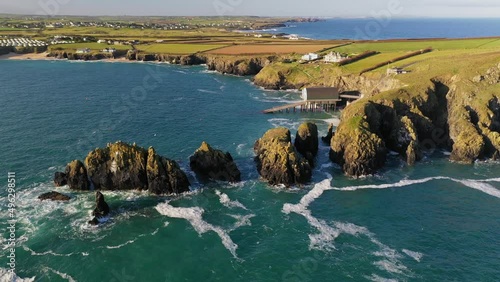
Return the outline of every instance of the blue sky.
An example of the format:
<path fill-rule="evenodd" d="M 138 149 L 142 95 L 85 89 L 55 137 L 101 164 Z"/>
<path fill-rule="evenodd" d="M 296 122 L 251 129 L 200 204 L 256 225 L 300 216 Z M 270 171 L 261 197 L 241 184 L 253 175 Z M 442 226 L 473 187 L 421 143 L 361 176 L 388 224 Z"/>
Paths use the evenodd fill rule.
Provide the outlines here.
<path fill-rule="evenodd" d="M 310 0 L 306 1 L 282 0 L 185 0 L 181 1 L 163 0 L 20 0 L 0 0 L 0 13 L 36 14 L 65 15 L 148 15 L 171 16 L 194 15 L 246 15 L 269 16 L 308 16 L 331 17 L 369 17 L 382 11 L 396 10 L 392 14 L 396 17 L 500 17 L 500 0 L 349 0 L 345 1 L 331 0 Z"/>

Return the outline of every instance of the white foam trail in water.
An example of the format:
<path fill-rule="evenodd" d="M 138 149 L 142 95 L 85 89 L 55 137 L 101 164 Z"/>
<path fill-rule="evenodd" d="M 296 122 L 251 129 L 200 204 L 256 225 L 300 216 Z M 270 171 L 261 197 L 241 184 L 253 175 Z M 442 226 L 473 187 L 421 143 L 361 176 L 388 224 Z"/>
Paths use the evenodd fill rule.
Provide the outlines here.
<path fill-rule="evenodd" d="M 422 258 L 424 255 L 421 253 L 405 249 L 403 249 L 402 252 L 404 253 L 415 260 L 415 261 L 420 262 Z"/>
<path fill-rule="evenodd" d="M 234 225 L 229 231 L 230 232 L 231 232 L 243 226 L 250 226 L 252 225 L 250 219 L 256 216 L 254 214 L 244 215 L 234 215 L 230 214 L 229 216 L 230 216 L 237 220 L 237 221 Z"/>
<path fill-rule="evenodd" d="M 370 275 L 372 276 L 366 276 L 365 278 L 371 281 L 376 282 L 396 282 L 399 280 L 394 279 L 390 279 L 379 276 L 375 274 Z"/>
<path fill-rule="evenodd" d="M 43 256 L 48 255 L 64 257 L 69 257 L 75 255 L 82 254 L 80 255 L 85 256 L 86 254 L 82 252 L 83 253 L 77 253 L 79 252 L 66 254 L 61 254 L 53 252 L 52 250 L 46 251 L 42 253 L 35 252 L 35 251 L 26 246 L 22 246 L 25 251 L 30 252 L 32 256 Z"/>
<path fill-rule="evenodd" d="M 312 249 L 316 248 L 322 250 L 328 250 L 335 249 L 332 243 L 338 236 L 340 234 L 339 230 L 331 227 L 323 220 L 318 219 L 312 216 L 310 210 L 308 210 L 308 206 L 316 199 L 322 195 L 324 191 L 329 190 L 331 179 L 327 179 L 317 184 L 316 184 L 312 190 L 302 198 L 298 204 L 284 204 L 282 210 L 285 214 L 289 214 L 292 212 L 296 213 L 305 217 L 310 225 L 316 228 L 321 233 L 317 234 L 309 234 L 310 242 L 310 248 Z"/>
<path fill-rule="evenodd" d="M 402 180 L 396 183 L 390 184 L 367 185 L 355 186 L 351 186 L 340 188 L 333 187 L 332 190 L 347 191 L 354 191 L 362 189 L 378 189 L 397 188 L 404 187 L 417 184 L 420 184 L 436 180 L 447 180 L 459 183 L 470 188 L 478 190 L 495 197 L 500 198 L 500 190 L 484 182 L 500 182 L 500 178 L 484 179 L 486 180 L 458 179 L 453 178 L 440 176 L 438 177 L 430 177 L 421 179 L 413 180 Z"/>
<path fill-rule="evenodd" d="M 246 210 L 248 210 L 245 206 L 238 201 L 233 201 L 229 198 L 227 194 L 223 193 L 218 190 L 216 190 L 216 195 L 219 196 L 220 202 L 220 203 L 229 208 L 240 208 Z"/>
<path fill-rule="evenodd" d="M 297 130 L 300 123 L 301 122 L 292 121 L 291 119 L 281 118 L 273 118 L 268 120 L 273 127 L 285 127 L 290 129 L 291 130 Z"/>
<path fill-rule="evenodd" d="M 167 203 L 160 204 L 155 207 L 158 212 L 163 215 L 173 218 L 180 218 L 185 219 L 189 221 L 193 227 L 200 235 L 209 231 L 213 231 L 218 234 L 222 241 L 222 243 L 231 253 L 233 257 L 237 258 L 236 251 L 238 245 L 234 243 L 227 232 L 221 228 L 204 221 L 202 217 L 204 210 L 198 207 L 184 208 L 171 206 Z"/>
<path fill-rule="evenodd" d="M 204 93 L 214 94 L 218 94 L 220 93 L 215 91 L 203 89 L 197 89 L 197 91 Z"/>
<path fill-rule="evenodd" d="M 35 281 L 35 277 L 29 278 L 21 278 L 14 274 L 10 273 L 7 269 L 3 268 L 0 268 L 0 282 L 33 282 Z"/>
<path fill-rule="evenodd" d="M 72 277 L 69 275 L 65 273 L 63 273 L 48 267 L 44 268 L 44 271 L 50 271 L 64 279 L 65 279 L 70 282 L 76 282 L 76 280 Z"/>
<path fill-rule="evenodd" d="M 340 234 L 347 234 L 358 237 L 361 235 L 368 237 L 371 242 L 380 249 L 372 254 L 383 259 L 374 263 L 379 269 L 393 273 L 401 274 L 408 270 L 399 260 L 403 256 L 395 250 L 385 245 L 376 239 L 374 235 L 367 228 L 350 223 L 337 222 L 333 222 L 333 227 L 323 220 L 314 217 L 308 208 L 311 203 L 322 195 L 325 191 L 333 189 L 330 184 L 331 182 L 331 175 L 330 178 L 326 179 L 321 182 L 316 184 L 307 194 L 303 196 L 298 204 L 284 204 L 282 211 L 286 214 L 293 212 L 305 217 L 309 224 L 317 229 L 319 233 L 309 235 L 310 241 L 309 249 L 317 249 L 327 251 L 336 249 L 333 242 Z"/>

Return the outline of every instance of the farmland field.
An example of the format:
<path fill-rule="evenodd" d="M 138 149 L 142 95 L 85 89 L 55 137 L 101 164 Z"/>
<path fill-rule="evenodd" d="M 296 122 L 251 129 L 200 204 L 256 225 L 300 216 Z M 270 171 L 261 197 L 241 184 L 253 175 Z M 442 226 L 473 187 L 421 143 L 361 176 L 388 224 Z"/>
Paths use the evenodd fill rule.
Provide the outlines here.
<path fill-rule="evenodd" d="M 51 45 L 48 50 L 55 50 L 59 49 L 66 50 L 71 50 L 73 51 L 77 49 L 84 48 L 89 48 L 94 51 L 103 50 L 101 49 L 108 48 L 114 48 L 117 50 L 127 50 L 131 49 L 131 47 L 126 45 L 110 45 L 103 43 L 74 43 L 70 44 L 61 44 Z"/>
<path fill-rule="evenodd" d="M 149 53 L 154 53 L 175 54 L 191 54 L 201 52 L 218 48 L 224 47 L 226 45 L 202 44 L 151 44 L 149 45 L 142 45 L 136 46 L 137 50 Z"/>
<path fill-rule="evenodd" d="M 334 45 L 329 45 L 295 44 L 282 45 L 274 44 L 251 44 L 247 45 L 239 45 L 223 48 L 208 52 L 212 54 L 237 55 L 242 54 L 280 54 L 297 53 L 301 53 L 316 52 L 328 48 L 330 48 Z"/>

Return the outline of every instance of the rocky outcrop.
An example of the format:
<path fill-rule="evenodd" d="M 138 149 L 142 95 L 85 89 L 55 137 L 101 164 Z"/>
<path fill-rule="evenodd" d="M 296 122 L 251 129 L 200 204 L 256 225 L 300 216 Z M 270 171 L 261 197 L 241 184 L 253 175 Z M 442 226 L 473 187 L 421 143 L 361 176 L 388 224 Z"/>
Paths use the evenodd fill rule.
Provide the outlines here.
<path fill-rule="evenodd" d="M 310 181 L 312 174 L 311 167 L 307 160 L 300 155 L 292 144 L 289 130 L 285 128 L 276 128 L 268 131 L 255 143 L 254 150 L 257 156 L 255 158 L 259 174 L 272 185 L 282 184 L 288 187 L 297 184 L 303 184 Z"/>
<path fill-rule="evenodd" d="M 219 72 L 223 74 L 229 74 L 241 76 L 251 75 L 255 75 L 259 73 L 264 67 L 270 64 L 278 58 L 274 56 L 262 57 L 249 57 L 247 58 L 239 56 L 207 56 L 206 62 L 208 70 L 211 70 Z"/>
<path fill-rule="evenodd" d="M 45 193 L 39 196 L 38 199 L 42 201 L 44 200 L 61 201 L 69 201 L 71 198 L 68 196 L 54 191 L 50 191 L 52 192 Z"/>
<path fill-rule="evenodd" d="M 327 133 L 327 135 L 321 138 L 324 144 L 330 145 L 331 144 L 331 140 L 335 133 L 334 132 L 334 125 L 331 123 L 328 128 Z"/>
<path fill-rule="evenodd" d="M 57 187 L 59 187 L 67 185 L 67 175 L 65 173 L 61 172 L 55 172 L 53 182 L 54 180 L 54 185 Z"/>
<path fill-rule="evenodd" d="M 205 142 L 203 142 L 199 149 L 195 151 L 194 155 L 190 157 L 190 167 L 203 181 L 204 179 L 213 180 L 235 182 L 241 181 L 241 174 L 229 152 L 224 153 L 223 151 L 213 149 L 210 145 Z"/>
<path fill-rule="evenodd" d="M 92 61 L 108 59 L 112 59 L 120 57 L 126 56 L 126 51 L 118 50 L 114 53 L 113 54 L 103 53 L 91 53 L 85 54 L 73 53 L 64 51 L 60 51 L 54 50 L 56 51 L 51 51 L 48 55 L 48 57 L 52 57 L 58 59 L 78 60 L 85 61 Z"/>
<path fill-rule="evenodd" d="M 422 150 L 431 150 L 438 148 L 452 150 L 450 159 L 456 162 L 470 164 L 477 160 L 490 158 L 494 159 L 500 156 L 500 113 L 499 94 L 496 90 L 500 81 L 500 64 L 485 71 L 480 77 L 461 77 L 457 75 L 435 78 L 428 82 L 382 93 L 373 97 L 364 98 L 346 108 L 342 115 L 340 124 L 331 142 L 331 160 L 342 165 L 346 174 L 356 176 L 374 173 L 385 163 L 385 152 L 391 150 L 398 153 L 411 165 L 422 158 Z"/>
<path fill-rule="evenodd" d="M 78 160 L 75 160 L 67 165 L 65 173 L 67 177 L 67 183 L 70 189 L 77 190 L 90 190 L 90 183 L 88 179 L 88 175 L 87 170 L 82 162 Z"/>
<path fill-rule="evenodd" d="M 92 213 L 93 218 L 91 221 L 87 222 L 92 225 L 95 225 L 99 224 L 99 220 L 108 215 L 110 211 L 109 205 L 105 202 L 104 196 L 101 192 L 97 191 L 95 196 L 96 206 Z"/>
<path fill-rule="evenodd" d="M 180 193 L 188 191 L 190 184 L 186 175 L 180 168 L 178 164 L 174 161 L 158 155 L 152 147 L 147 150 L 136 145 L 130 145 L 122 142 L 118 142 L 113 144 L 109 144 L 104 148 L 98 148 L 90 152 L 85 159 L 85 165 L 80 161 L 74 161 L 68 165 L 66 170 L 67 180 L 71 189 L 84 190 L 90 190 L 91 184 L 95 190 L 147 190 L 154 194 L 163 194 Z M 56 174 L 54 181 L 60 182 L 65 174 Z"/>
<path fill-rule="evenodd" d="M 314 160 L 317 155 L 318 151 L 319 144 L 318 137 L 318 130 L 316 124 L 307 122 L 300 125 L 297 132 L 294 144 L 298 152 L 302 154 L 308 161 L 311 166 L 314 166 Z"/>
<path fill-rule="evenodd" d="M 162 194 L 182 193 L 189 191 L 190 183 L 185 173 L 183 172 L 175 161 L 168 159 L 157 154 L 154 148 L 150 147 L 148 150 L 146 167 L 147 177 L 147 188 L 149 192 L 157 195 Z"/>
<path fill-rule="evenodd" d="M 130 145 L 122 142 L 118 142 L 113 144 L 108 144 L 107 148 L 98 148 L 88 154 L 85 160 L 85 164 L 87 168 L 89 176 L 96 190 L 147 190 L 148 186 L 147 178 L 146 165 L 148 153 L 145 149 L 135 145 Z"/>

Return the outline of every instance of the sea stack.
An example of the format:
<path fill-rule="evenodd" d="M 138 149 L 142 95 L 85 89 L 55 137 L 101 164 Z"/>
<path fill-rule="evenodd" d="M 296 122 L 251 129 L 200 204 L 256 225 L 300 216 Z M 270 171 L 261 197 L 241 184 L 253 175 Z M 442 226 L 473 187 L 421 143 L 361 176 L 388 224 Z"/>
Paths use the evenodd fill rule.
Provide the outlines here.
<path fill-rule="evenodd" d="M 108 205 L 105 201 L 104 196 L 101 192 L 97 191 L 95 197 L 96 204 L 96 208 L 93 210 L 92 214 L 94 217 L 91 221 L 87 222 L 92 225 L 96 225 L 99 224 L 99 219 L 100 219 L 108 215 L 110 210 Z"/>
<path fill-rule="evenodd" d="M 71 198 L 68 196 L 55 191 L 51 191 L 43 194 L 38 197 L 38 199 L 42 201 L 46 200 L 59 201 L 69 201 Z"/>
<path fill-rule="evenodd" d="M 319 146 L 318 141 L 318 130 L 316 124 L 312 123 L 304 123 L 299 126 L 296 136 L 295 141 L 295 146 L 298 152 L 302 154 L 308 161 L 311 166 L 314 166 L 314 160 L 317 155 Z"/>
<path fill-rule="evenodd" d="M 229 152 L 224 153 L 223 151 L 214 149 L 207 143 L 203 142 L 200 147 L 200 148 L 195 151 L 194 155 L 190 157 L 190 167 L 200 178 L 204 179 L 220 181 L 237 182 L 241 181 L 241 174 L 232 157 Z"/>
<path fill-rule="evenodd" d="M 255 158 L 259 174 L 272 185 L 277 185 L 282 184 L 288 187 L 297 184 L 304 184 L 310 181 L 312 174 L 311 166 L 308 161 L 299 154 L 291 142 L 290 130 L 282 127 L 269 130 L 255 143 L 254 150 L 257 156 Z"/>

